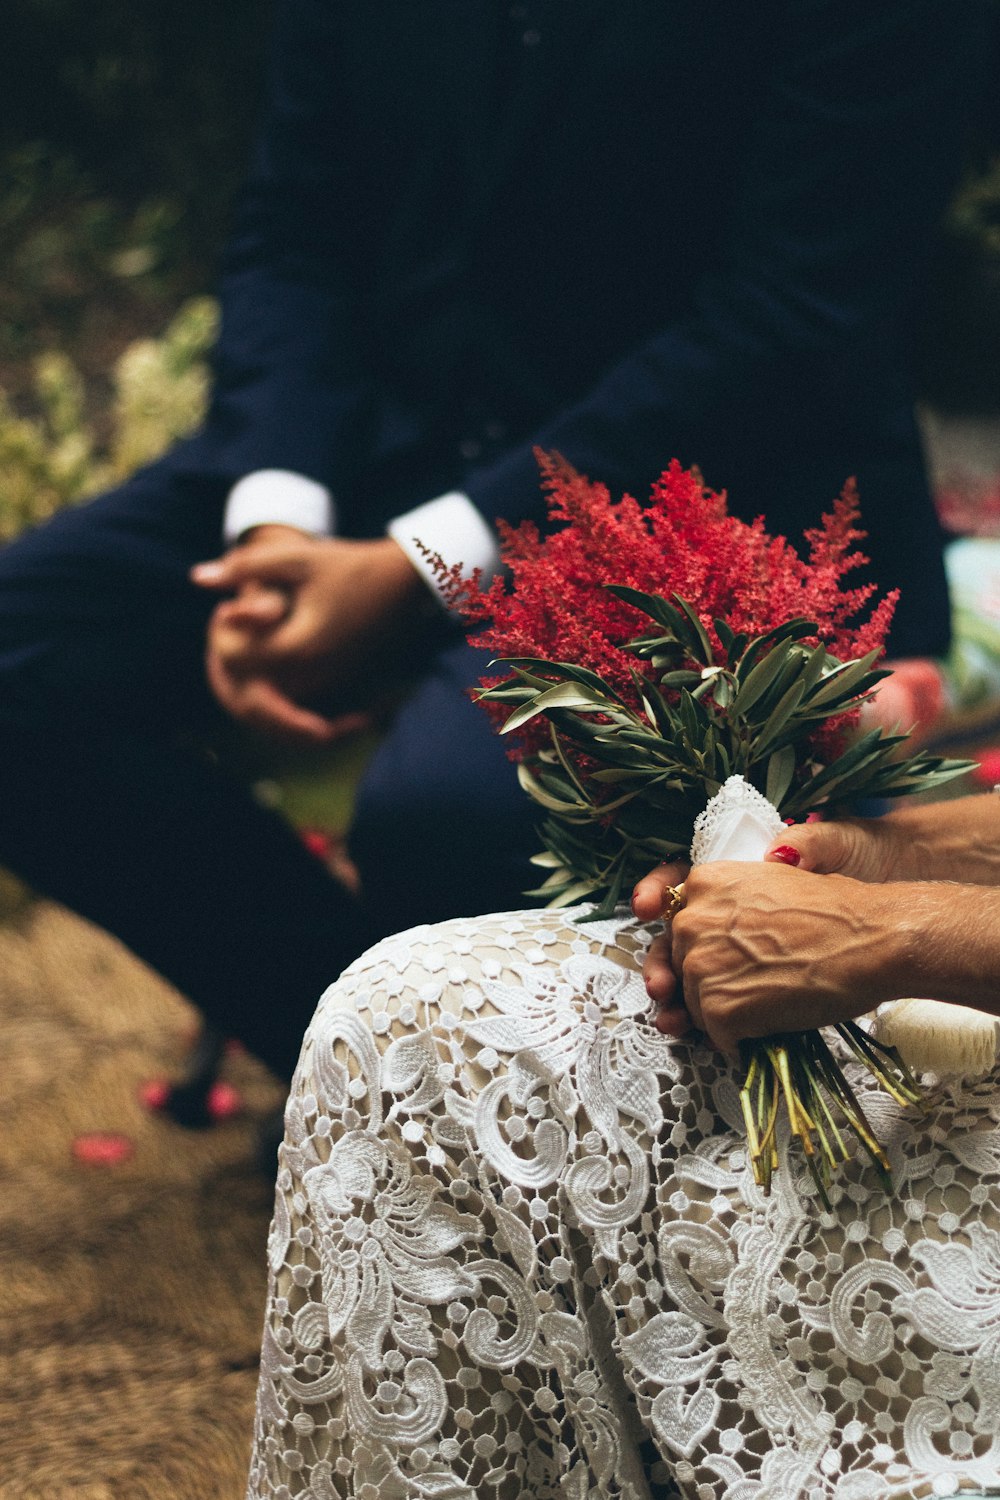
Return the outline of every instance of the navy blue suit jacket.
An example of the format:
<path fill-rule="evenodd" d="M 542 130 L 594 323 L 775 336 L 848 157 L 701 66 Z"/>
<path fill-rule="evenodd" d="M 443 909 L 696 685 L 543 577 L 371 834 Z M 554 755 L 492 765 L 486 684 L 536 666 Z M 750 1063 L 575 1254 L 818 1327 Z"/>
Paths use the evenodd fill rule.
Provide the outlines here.
<path fill-rule="evenodd" d="M 934 229 L 957 170 L 966 100 L 974 94 L 986 12 L 975 0 L 549 0 L 510 9 L 491 0 L 278 0 L 266 120 L 225 263 L 215 402 L 197 451 L 201 465 L 231 478 L 260 467 L 286 467 L 316 477 L 335 491 L 345 532 L 371 535 L 398 510 L 451 486 L 464 488 L 488 520 L 541 515 L 534 444 L 559 451 L 592 477 L 641 495 L 672 455 L 699 465 L 737 511 L 794 534 L 813 523 L 850 473 L 858 476 L 878 581 L 905 589 L 893 643 L 896 652 L 939 650 L 947 640 L 947 608 L 937 528 L 924 477 L 907 366 L 907 328 Z"/>

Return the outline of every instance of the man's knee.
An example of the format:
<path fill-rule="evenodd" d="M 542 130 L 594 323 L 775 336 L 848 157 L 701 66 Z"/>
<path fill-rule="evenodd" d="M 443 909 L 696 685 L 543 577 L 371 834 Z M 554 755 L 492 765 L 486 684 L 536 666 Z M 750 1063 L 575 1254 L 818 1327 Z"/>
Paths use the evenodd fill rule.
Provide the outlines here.
<path fill-rule="evenodd" d="M 361 785 L 350 840 L 351 854 L 359 868 L 366 903 L 395 914 L 394 927 L 524 905 L 524 890 L 533 883 L 529 856 L 539 845 L 534 829 L 537 817 L 498 745 L 496 756 L 487 756 L 474 768 L 462 763 L 463 745 L 440 745 L 435 762 L 422 768 L 411 758 L 395 771 L 388 753 Z"/>
<path fill-rule="evenodd" d="M 215 534 L 209 485 L 199 487 L 172 474 L 167 463 L 146 468 L 123 485 L 82 506 L 63 511 L 0 550 L 0 716 L 97 716 L 103 723 L 123 712 L 127 721 L 141 721 L 146 701 L 157 698 L 169 715 L 201 687 L 201 658 L 208 601 L 187 582 L 187 569 Z"/>

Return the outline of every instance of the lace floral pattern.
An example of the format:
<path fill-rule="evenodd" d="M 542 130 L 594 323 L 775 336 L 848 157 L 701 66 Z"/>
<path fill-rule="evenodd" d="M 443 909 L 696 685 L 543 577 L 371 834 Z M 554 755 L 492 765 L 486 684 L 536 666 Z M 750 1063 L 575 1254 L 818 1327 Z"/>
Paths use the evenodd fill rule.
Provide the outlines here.
<path fill-rule="evenodd" d="M 630 920 L 576 925 L 565 914 L 541 910 L 417 928 L 374 947 L 324 995 L 306 1037 L 288 1107 L 269 1250 L 271 1279 L 248 1500 L 653 1500 L 883 1500 L 945 1495 L 1000 1483 L 1000 1109 L 996 1075 L 960 1093 L 934 1090 L 926 1119 L 905 1114 L 858 1075 L 855 1083 L 895 1165 L 896 1195 L 889 1202 L 861 1159 L 843 1169 L 824 1214 L 808 1178 L 778 1174 L 771 1199 L 756 1190 L 745 1158 L 735 1076 L 714 1052 L 663 1038 L 651 1028 L 638 964 L 649 932 Z"/>

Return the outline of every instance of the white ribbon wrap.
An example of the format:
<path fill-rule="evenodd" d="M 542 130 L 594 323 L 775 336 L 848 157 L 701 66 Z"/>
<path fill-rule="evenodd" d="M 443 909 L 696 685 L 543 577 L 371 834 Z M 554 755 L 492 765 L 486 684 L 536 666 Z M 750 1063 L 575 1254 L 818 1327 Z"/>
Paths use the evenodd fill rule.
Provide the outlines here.
<path fill-rule="evenodd" d="M 971 1078 L 982 1077 L 994 1067 L 1000 1047 L 1000 1022 L 996 1017 L 971 1008 L 929 999 L 906 998 L 883 1005 L 874 1018 L 874 1034 L 879 1041 L 896 1048 L 911 1070 Z M 774 806 L 739 774 L 729 778 L 695 821 L 690 861 L 695 865 L 721 859 L 749 862 L 759 862 L 785 825 Z"/>
<path fill-rule="evenodd" d="M 987 1075 L 996 1063 L 998 1050 L 998 1022 L 996 1017 L 972 1008 L 931 999 L 905 998 L 883 1005 L 876 1016 L 873 1031 L 878 1040 L 897 1049 L 911 1070 L 932 1072 L 939 1076 L 955 1076 L 971 1080 Z"/>

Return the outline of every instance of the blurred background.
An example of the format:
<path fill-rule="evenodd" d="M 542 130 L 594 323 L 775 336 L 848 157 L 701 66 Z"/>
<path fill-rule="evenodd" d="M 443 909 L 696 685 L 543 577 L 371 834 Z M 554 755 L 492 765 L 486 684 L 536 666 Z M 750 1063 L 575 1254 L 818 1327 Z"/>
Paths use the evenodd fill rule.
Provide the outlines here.
<path fill-rule="evenodd" d="M 211 294 L 214 267 L 255 119 L 267 17 L 265 0 L 99 0 L 5 0 L 0 65 L 0 387 L 3 393 L 0 529 L 6 534 L 46 506 L 75 499 L 112 471 L 141 460 L 196 418 L 204 388 L 190 375 L 212 334 Z M 928 297 L 915 332 L 921 391 L 934 442 L 945 443 L 937 473 L 948 518 L 957 527 L 965 519 L 953 511 L 975 486 L 947 445 L 951 427 L 959 417 L 981 422 L 984 435 L 1000 411 L 1000 90 L 996 90 L 971 143 L 965 177 L 943 224 Z M 169 335 L 159 366 L 149 345 L 123 364 L 122 357 L 137 340 L 160 340 Z M 1000 489 L 988 493 L 981 482 L 979 497 L 1000 532 Z M 1000 4 L 995 5 L 996 56 L 1000 65 Z M 24 419 L 42 423 L 36 433 L 23 426 Z M 147 431 L 126 430 L 145 419 Z"/>
<path fill-rule="evenodd" d="M 273 1153 L 261 1172 L 261 1127 L 281 1096 L 258 1063 L 229 1049 L 222 1066 L 223 1102 L 210 1129 L 191 1133 L 150 1109 L 150 1083 L 183 1074 L 198 1021 L 189 1006 L 109 939 L 0 876 L 0 1180 L 4 1194 L 0 1262 L 0 1500 L 237 1500 L 243 1493 L 256 1379 Z M 255 120 L 267 13 L 261 0 L 5 0 L 0 46 L 0 541 L 136 468 L 196 424 L 205 403 L 216 261 Z M 956 642 L 948 661 L 932 664 L 949 747 L 976 754 L 985 785 L 1000 779 L 1000 102 L 982 114 L 957 193 L 942 224 L 927 294 L 914 330 L 922 418 L 939 509 L 947 527 Z M 339 780 L 275 768 L 264 787 L 330 853 L 349 806 L 350 765 Z M 996 53 L 1000 78 L 1000 3 L 996 3 Z M 739 476 L 707 476 L 720 487 Z"/>
<path fill-rule="evenodd" d="M 267 18 L 265 0 L 131 0 L 6 0 L 0 56 L 0 392 L 0 536 L 145 460 L 197 420 L 204 397 L 203 355 L 213 333 L 213 271 L 255 119 Z M 1000 446 L 993 448 L 1000 408 L 1000 98 L 998 89 L 980 120 L 960 189 L 943 224 L 927 300 L 915 331 L 920 384 L 936 482 L 946 520 L 955 530 L 1000 530 Z M 995 5 L 996 56 L 1000 65 L 1000 5 Z"/>
<path fill-rule="evenodd" d="M 73 501 L 145 460 L 197 420 L 204 398 L 203 354 L 212 337 L 215 310 L 204 298 L 213 285 L 214 266 L 255 118 L 266 16 L 260 0 L 158 0 L 154 5 L 118 0 L 10 0 L 4 7 L 0 70 L 0 534 L 4 538 L 57 505 Z"/>
<path fill-rule="evenodd" d="M 266 1276 L 264 1249 L 273 1196 L 274 1137 L 262 1155 L 262 1138 L 282 1093 L 256 1061 L 231 1051 L 225 1058 L 211 1128 L 188 1131 L 148 1107 L 150 1098 L 185 1071 L 200 1021 L 188 1004 L 104 934 L 31 894 L 0 871 L 0 1264 L 0 1500 L 240 1500 L 245 1491 Z M 0 541 L 152 457 L 198 420 L 206 395 L 205 355 L 215 328 L 211 292 L 217 255 L 254 120 L 265 17 L 258 0 L 6 0 L 0 32 Z"/>
<path fill-rule="evenodd" d="M 61 505 L 75 502 L 148 460 L 197 423 L 206 396 L 205 356 L 215 329 L 214 268 L 255 120 L 267 19 L 265 0 L 100 0 L 6 0 L 0 68 L 0 542 Z M 923 424 L 939 507 L 949 531 L 978 543 L 1000 537 L 1000 90 L 993 90 L 969 147 L 965 174 L 942 226 L 928 289 L 914 332 Z M 957 649 L 943 666 L 945 699 L 962 713 L 984 708 L 1000 696 L 1000 564 L 991 545 L 958 548 L 952 560 L 956 598 Z M 1000 2 L 989 0 L 994 13 L 996 72 L 1000 78 Z M 737 483 L 737 476 L 709 476 L 715 484 Z"/>

